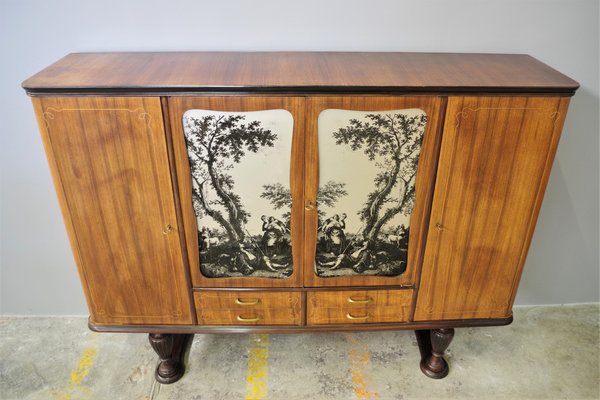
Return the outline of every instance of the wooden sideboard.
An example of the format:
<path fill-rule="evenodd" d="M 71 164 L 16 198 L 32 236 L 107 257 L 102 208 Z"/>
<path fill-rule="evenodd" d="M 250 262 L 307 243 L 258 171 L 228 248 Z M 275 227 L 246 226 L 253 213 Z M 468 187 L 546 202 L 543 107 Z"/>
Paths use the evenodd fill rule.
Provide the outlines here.
<path fill-rule="evenodd" d="M 161 359 L 155 375 L 161 383 L 175 382 L 183 373 L 182 353 L 193 333 L 309 332 L 412 329 L 416 332 L 422 356 L 421 369 L 428 377 L 443 378 L 449 371 L 443 356 L 457 327 L 503 325 L 512 322 L 512 307 L 569 103 L 579 84 L 528 55 L 392 53 L 214 53 L 72 53 L 22 83 L 32 100 L 90 314 L 89 328 L 102 332 L 145 332 Z"/>

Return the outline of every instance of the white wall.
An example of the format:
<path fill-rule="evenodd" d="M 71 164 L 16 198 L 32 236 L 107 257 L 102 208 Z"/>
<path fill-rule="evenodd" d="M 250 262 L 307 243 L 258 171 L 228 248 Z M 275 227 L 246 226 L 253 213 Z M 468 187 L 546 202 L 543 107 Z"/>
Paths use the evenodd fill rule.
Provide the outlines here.
<path fill-rule="evenodd" d="M 598 0 L 411 0 L 331 0 L 278 1 L 274 0 L 165 1 L 133 0 L 108 0 L 92 2 L 77 0 L 0 0 L 0 130 L 1 189 L 0 206 L 0 313 L 33 314 L 87 314 L 29 99 L 20 88 L 21 81 L 69 52 L 86 51 L 169 50 L 284 50 L 502 52 L 528 53 L 580 82 L 581 88 L 573 99 L 518 296 L 519 304 L 587 302 L 599 300 L 598 220 L 599 164 L 599 87 Z"/>

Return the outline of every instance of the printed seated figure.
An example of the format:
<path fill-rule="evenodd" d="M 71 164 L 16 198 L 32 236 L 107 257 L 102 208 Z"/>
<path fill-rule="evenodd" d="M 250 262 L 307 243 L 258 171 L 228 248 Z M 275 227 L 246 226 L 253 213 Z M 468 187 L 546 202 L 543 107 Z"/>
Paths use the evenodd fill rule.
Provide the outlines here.
<path fill-rule="evenodd" d="M 325 250 L 331 257 L 335 257 L 334 259 L 329 261 L 319 262 L 319 266 L 330 266 L 332 271 L 341 268 L 346 264 L 347 256 L 345 253 L 348 247 L 346 237 L 344 230 L 346 226 L 345 221 L 347 215 L 344 213 L 340 216 L 336 214 L 326 220 L 320 228 L 325 233 Z"/>
<path fill-rule="evenodd" d="M 354 251 L 350 254 L 350 258 L 353 263 L 352 268 L 355 272 L 360 273 L 364 272 L 367 269 L 374 269 L 375 267 L 374 262 L 375 260 L 372 254 L 372 242 L 367 239 L 361 242 L 359 248 Z"/>
<path fill-rule="evenodd" d="M 268 217 L 264 215 L 260 218 L 263 222 L 262 228 L 263 232 L 263 236 L 261 240 L 262 247 L 261 251 L 262 253 L 262 264 L 270 271 L 276 271 L 276 268 L 286 268 L 290 263 L 278 263 L 274 261 L 282 249 L 281 249 L 284 242 L 284 235 L 288 230 L 284 223 L 272 216 Z"/>
<path fill-rule="evenodd" d="M 266 255 L 271 256 L 276 256 L 279 250 L 280 245 L 283 241 L 283 235 L 286 233 L 287 229 L 284 223 L 274 217 L 268 217 L 264 214 L 261 218 L 263 222 L 262 228 L 263 232 L 263 236 L 261 241 Z"/>
<path fill-rule="evenodd" d="M 337 213 L 332 217 L 327 219 L 323 224 L 322 229 L 327 239 L 327 252 L 339 254 L 343 253 L 344 245 L 346 239 L 344 229 L 345 231 L 346 225 L 345 220 L 347 216 L 344 212 L 340 217 Z"/>
<path fill-rule="evenodd" d="M 254 270 L 257 263 L 257 257 L 252 253 L 246 249 L 243 243 L 239 243 L 238 247 L 232 267 L 232 269 L 237 269 L 245 275 L 250 275 Z"/>

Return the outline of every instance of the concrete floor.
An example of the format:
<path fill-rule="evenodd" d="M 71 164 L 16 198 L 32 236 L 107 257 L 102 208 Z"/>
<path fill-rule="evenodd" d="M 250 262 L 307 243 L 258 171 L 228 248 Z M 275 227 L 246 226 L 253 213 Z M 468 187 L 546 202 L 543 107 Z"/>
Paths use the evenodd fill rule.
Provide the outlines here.
<path fill-rule="evenodd" d="M 167 400 L 269 399 L 273 400 L 362 399 L 600 399 L 599 350 L 599 304 L 530 307 L 516 308 L 514 323 L 507 327 L 457 329 L 447 357 L 451 370 L 447 378 L 437 381 L 426 378 L 419 370 L 419 353 L 413 333 L 409 331 L 349 334 L 233 335 L 196 335 L 188 355 L 187 372 L 179 382 L 171 385 L 161 385 L 154 382 L 153 374 L 157 359 L 143 334 L 96 334 L 87 330 L 85 317 L 0 317 L 0 398 L 26 400 L 86 400 L 90 399 Z"/>

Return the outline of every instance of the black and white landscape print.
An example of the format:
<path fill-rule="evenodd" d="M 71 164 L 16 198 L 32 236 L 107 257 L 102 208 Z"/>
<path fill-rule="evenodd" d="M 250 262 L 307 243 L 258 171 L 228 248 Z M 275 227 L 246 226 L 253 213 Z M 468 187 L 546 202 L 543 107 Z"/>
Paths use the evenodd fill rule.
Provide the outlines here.
<path fill-rule="evenodd" d="M 274 110 L 250 112 L 221 112 L 205 110 L 188 110 L 183 117 L 183 125 L 192 177 L 193 205 L 197 218 L 201 273 L 208 278 L 247 276 L 269 278 L 286 278 L 292 274 L 292 263 L 290 233 L 291 196 L 289 186 L 291 146 L 293 127 L 293 117 L 287 110 Z"/>
<path fill-rule="evenodd" d="M 397 276 L 406 271 L 410 220 L 415 198 L 415 181 L 421 145 L 427 119 L 425 112 L 419 109 L 410 109 L 379 112 L 370 112 L 329 109 L 322 112 L 318 119 L 319 173 L 320 185 L 317 200 L 319 218 L 315 266 L 316 274 L 321 277 L 362 275 Z"/>

